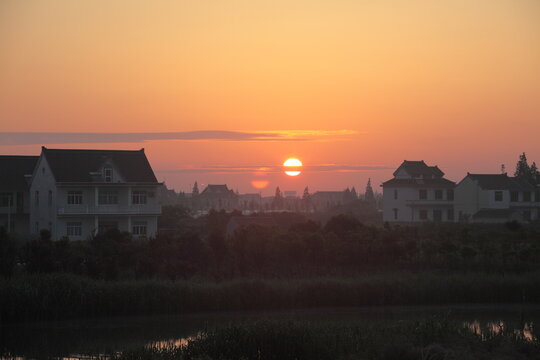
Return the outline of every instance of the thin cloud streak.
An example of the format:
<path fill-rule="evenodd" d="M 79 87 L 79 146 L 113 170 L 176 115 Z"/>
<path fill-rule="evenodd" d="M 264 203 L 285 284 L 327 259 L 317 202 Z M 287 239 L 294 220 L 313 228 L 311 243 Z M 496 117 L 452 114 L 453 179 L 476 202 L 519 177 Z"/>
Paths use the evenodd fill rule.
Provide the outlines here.
<path fill-rule="evenodd" d="M 216 174 L 261 173 L 271 174 L 272 173 L 281 173 L 285 169 L 281 166 L 214 166 L 208 167 L 188 167 L 180 169 L 170 169 L 156 170 L 156 173 L 166 174 L 181 173 L 212 173 Z M 393 168 L 382 165 L 347 165 L 324 164 L 320 165 L 303 166 L 300 171 L 304 172 L 360 172 L 367 171 L 388 170 Z"/>
<path fill-rule="evenodd" d="M 297 141 L 318 141 L 343 140 L 359 133 L 352 130 L 305 130 L 249 131 L 201 130 L 199 131 L 171 132 L 118 133 L 87 133 L 37 132 L 0 132 L 0 146 L 16 145 L 65 144 L 87 143 L 91 144 L 106 143 L 140 143 L 148 141 L 166 140 L 187 141 L 244 141 L 253 142 L 274 141 L 278 142 Z"/>

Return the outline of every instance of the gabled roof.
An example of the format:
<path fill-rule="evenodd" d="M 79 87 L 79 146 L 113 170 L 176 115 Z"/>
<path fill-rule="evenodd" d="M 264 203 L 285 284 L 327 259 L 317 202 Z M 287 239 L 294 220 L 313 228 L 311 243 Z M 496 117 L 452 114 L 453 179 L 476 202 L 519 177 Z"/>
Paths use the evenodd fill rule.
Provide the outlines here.
<path fill-rule="evenodd" d="M 226 184 L 219 184 L 217 185 L 207 185 L 207 187 L 202 191 L 200 195 L 213 196 L 227 196 L 234 195 L 234 191 L 228 188 Z"/>
<path fill-rule="evenodd" d="M 434 177 L 439 178 L 444 176 L 444 172 L 443 172 L 436 166 L 428 166 L 423 160 L 419 161 L 410 161 L 404 160 L 402 164 L 397 168 L 393 175 L 396 176 L 400 170 L 404 170 L 412 177 L 427 177 L 425 178 Z"/>
<path fill-rule="evenodd" d="M 387 181 L 382 184 L 383 187 L 395 187 L 418 188 L 454 188 L 456 184 L 453 182 L 444 178 L 438 178 L 416 179 L 404 179 L 394 178 Z"/>
<path fill-rule="evenodd" d="M 29 188 L 25 175 L 32 175 L 35 167 L 39 158 L 38 156 L 0 156 L 0 191 L 23 191 Z"/>
<path fill-rule="evenodd" d="M 134 151 L 128 150 L 83 150 L 61 149 L 48 149 L 42 146 L 42 154 L 46 159 L 57 182 L 93 182 L 91 173 L 99 172 L 106 162 L 111 162 L 118 170 L 123 178 L 126 182 L 149 183 L 158 183 L 154 173 L 147 159 L 143 149 Z"/>
<path fill-rule="evenodd" d="M 466 177 L 470 178 L 476 182 L 480 188 L 487 190 L 520 190 L 525 191 L 530 190 L 534 190 L 534 186 L 533 186 L 526 181 L 515 177 L 510 177 L 506 174 L 472 174 L 468 173 Z"/>

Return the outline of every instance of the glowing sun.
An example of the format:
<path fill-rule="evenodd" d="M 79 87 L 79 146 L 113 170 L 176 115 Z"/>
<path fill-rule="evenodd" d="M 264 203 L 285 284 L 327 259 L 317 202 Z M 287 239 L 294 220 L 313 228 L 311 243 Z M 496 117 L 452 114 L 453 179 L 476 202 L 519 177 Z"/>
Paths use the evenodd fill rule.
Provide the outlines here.
<path fill-rule="evenodd" d="M 283 165 L 286 169 L 285 174 L 289 176 L 296 176 L 300 174 L 301 172 L 302 163 L 299 159 L 295 158 L 288 158 L 283 164 Z"/>

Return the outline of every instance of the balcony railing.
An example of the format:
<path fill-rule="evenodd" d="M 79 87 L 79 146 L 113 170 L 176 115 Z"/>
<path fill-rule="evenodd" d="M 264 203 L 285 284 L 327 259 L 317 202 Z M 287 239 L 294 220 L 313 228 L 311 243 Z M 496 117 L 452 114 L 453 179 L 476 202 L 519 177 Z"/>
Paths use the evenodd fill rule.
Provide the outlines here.
<path fill-rule="evenodd" d="M 454 200 L 438 199 L 418 199 L 414 200 L 406 200 L 405 202 L 407 206 L 449 206 L 453 205 Z"/>
<path fill-rule="evenodd" d="M 107 214 L 128 215 L 144 214 L 153 215 L 157 215 L 161 214 L 161 206 L 155 205 L 133 205 L 129 206 L 113 205 L 101 205 L 97 206 L 91 205 L 68 205 L 63 207 L 59 207 L 57 213 L 60 215 L 82 215 L 86 214 L 91 215 Z"/>

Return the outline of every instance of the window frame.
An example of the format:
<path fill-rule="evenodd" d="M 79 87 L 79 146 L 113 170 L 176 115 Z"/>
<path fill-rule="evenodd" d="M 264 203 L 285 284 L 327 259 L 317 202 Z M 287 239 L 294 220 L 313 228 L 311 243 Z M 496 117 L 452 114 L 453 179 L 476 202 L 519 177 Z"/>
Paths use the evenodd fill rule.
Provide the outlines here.
<path fill-rule="evenodd" d="M 132 234 L 138 236 L 147 236 L 148 232 L 148 222 L 146 221 L 134 221 L 134 222 L 132 226 Z"/>
<path fill-rule="evenodd" d="M 118 205 L 119 197 L 119 192 L 116 190 L 107 190 L 101 191 L 100 189 L 98 196 L 98 205 Z"/>
<path fill-rule="evenodd" d="M 137 190 L 132 192 L 132 204 L 137 205 L 146 205 L 148 200 L 148 195 L 147 191 L 143 190 Z"/>
<path fill-rule="evenodd" d="M 418 192 L 419 200 L 427 200 L 428 198 L 428 193 L 427 189 L 419 189 L 419 194 Z"/>
<path fill-rule="evenodd" d="M 70 236 L 74 236 L 74 237 L 78 236 L 82 236 L 82 222 L 67 222 L 66 225 L 66 233 L 68 237 Z"/>
<path fill-rule="evenodd" d="M 497 202 L 503 202 L 503 191 L 501 190 L 497 190 L 495 191 L 494 192 L 494 201 Z"/>
<path fill-rule="evenodd" d="M 66 202 L 67 200 L 67 205 L 82 205 L 83 201 L 83 191 L 77 190 L 67 191 L 67 197 Z"/>
<path fill-rule="evenodd" d="M 104 182 L 111 183 L 109 182 L 113 182 L 113 168 L 110 166 L 105 166 L 103 169 L 103 174 Z"/>

